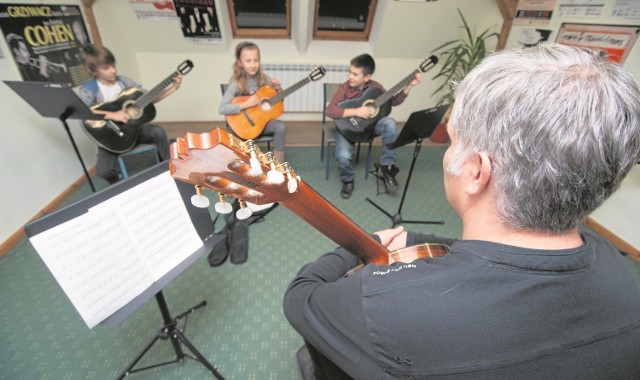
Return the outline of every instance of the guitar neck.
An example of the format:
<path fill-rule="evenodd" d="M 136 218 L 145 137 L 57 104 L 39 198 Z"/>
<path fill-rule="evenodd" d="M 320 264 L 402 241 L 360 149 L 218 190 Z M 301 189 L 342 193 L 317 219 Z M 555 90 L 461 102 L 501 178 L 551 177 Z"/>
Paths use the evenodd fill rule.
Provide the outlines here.
<path fill-rule="evenodd" d="M 293 85 L 282 91 L 270 99 L 270 104 L 275 104 L 282 100 L 287 96 L 296 91 L 305 85 L 307 84 L 312 80 L 308 77 L 306 77 Z"/>
<path fill-rule="evenodd" d="M 402 80 L 386 92 L 375 99 L 374 103 L 378 108 L 384 104 L 403 89 L 410 83 L 414 80 L 416 74 L 420 70 L 416 69 Z"/>
<path fill-rule="evenodd" d="M 144 108 L 151 103 L 152 103 L 155 98 L 166 88 L 173 82 L 173 78 L 179 73 L 175 71 L 160 83 L 150 90 L 146 92 L 135 101 L 136 106 L 140 108 Z"/>
<path fill-rule="evenodd" d="M 389 251 L 360 227 L 313 189 L 301 181 L 297 191 L 287 200 L 279 203 L 336 243 L 364 261 L 379 264 L 389 264 Z"/>

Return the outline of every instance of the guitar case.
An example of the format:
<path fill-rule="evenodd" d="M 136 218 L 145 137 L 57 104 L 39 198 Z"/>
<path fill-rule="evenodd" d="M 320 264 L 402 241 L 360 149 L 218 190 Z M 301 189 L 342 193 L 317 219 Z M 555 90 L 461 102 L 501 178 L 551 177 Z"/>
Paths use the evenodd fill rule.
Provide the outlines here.
<path fill-rule="evenodd" d="M 265 216 L 279 204 L 275 203 L 272 207 L 254 213 L 248 218 L 244 220 L 237 219 L 235 215 L 240 208 L 239 202 L 237 199 L 232 205 L 233 208 L 231 213 L 224 215 L 225 221 L 224 227 L 214 235 L 225 235 L 226 239 L 221 239 L 219 243 L 213 248 L 208 257 L 208 261 L 211 267 L 216 267 L 222 265 L 228 256 L 232 264 L 241 264 L 246 262 L 248 257 L 249 243 L 249 227 L 251 224 L 263 221 Z M 217 219 L 214 222 L 214 226 Z"/>

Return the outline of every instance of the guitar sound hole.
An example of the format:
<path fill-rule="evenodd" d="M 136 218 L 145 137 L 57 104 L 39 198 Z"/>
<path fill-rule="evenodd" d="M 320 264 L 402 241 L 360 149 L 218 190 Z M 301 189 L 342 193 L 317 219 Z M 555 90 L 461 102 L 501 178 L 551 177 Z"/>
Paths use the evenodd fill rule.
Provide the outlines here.
<path fill-rule="evenodd" d="M 272 105 L 270 104 L 268 100 L 263 100 L 260 105 L 262 110 L 266 112 L 268 112 L 272 109 Z"/>

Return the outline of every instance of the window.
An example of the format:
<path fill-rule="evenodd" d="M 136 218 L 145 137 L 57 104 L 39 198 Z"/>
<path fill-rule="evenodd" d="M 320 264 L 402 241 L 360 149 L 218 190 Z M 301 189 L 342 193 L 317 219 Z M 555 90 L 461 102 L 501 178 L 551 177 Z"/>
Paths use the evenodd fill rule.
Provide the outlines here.
<path fill-rule="evenodd" d="M 231 23 L 234 37 L 241 37 L 284 38 L 290 37 L 291 33 L 291 0 L 227 0 Z"/>
<path fill-rule="evenodd" d="M 313 37 L 317 39 L 350 40 L 368 40 L 375 11 L 377 0 L 316 0 L 315 19 Z"/>

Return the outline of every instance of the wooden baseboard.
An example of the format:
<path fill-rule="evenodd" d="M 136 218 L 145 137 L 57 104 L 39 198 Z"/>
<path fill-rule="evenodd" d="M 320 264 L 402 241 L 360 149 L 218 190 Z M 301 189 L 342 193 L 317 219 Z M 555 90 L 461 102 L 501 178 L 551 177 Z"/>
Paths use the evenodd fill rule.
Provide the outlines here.
<path fill-rule="evenodd" d="M 627 243 L 623 240 L 600 224 L 595 221 L 591 218 L 587 218 L 586 225 L 588 227 L 614 245 L 617 249 L 631 257 L 636 260 L 640 262 L 640 251 L 636 248 Z"/>
<path fill-rule="evenodd" d="M 29 220 L 30 221 L 37 219 L 57 209 L 75 192 L 87 181 L 86 177 L 83 175 L 45 207 Z M 26 237 L 23 228 L 21 228 L 11 235 L 7 240 L 0 244 L 0 258 L 3 257 L 21 241 Z M 90 175 L 95 174 L 95 167 L 88 170 Z"/>

